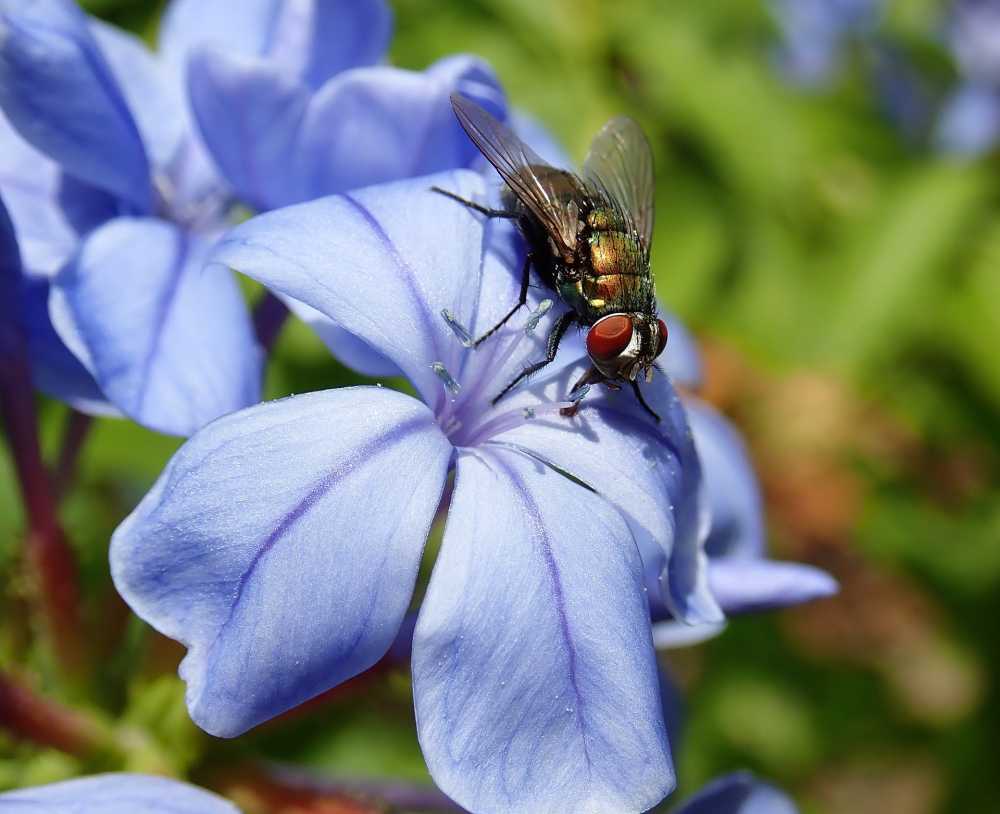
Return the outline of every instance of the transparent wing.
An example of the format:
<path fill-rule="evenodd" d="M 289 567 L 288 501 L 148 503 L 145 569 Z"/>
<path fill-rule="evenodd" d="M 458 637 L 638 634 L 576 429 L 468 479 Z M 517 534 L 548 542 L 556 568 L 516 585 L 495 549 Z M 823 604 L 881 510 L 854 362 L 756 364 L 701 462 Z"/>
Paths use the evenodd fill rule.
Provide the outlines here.
<path fill-rule="evenodd" d="M 459 122 L 476 146 L 495 168 L 518 198 L 541 222 L 560 249 L 571 253 L 575 250 L 579 209 L 575 201 L 583 191 L 583 185 L 571 174 L 555 168 L 548 164 L 508 128 L 477 104 L 457 94 L 451 94 L 451 101 Z"/>
<path fill-rule="evenodd" d="M 648 252 L 651 243 L 654 217 L 654 173 L 651 147 L 640 126 L 632 118 L 622 116 L 610 119 L 595 137 L 583 167 L 582 174 L 585 181 L 610 198 L 633 223 Z"/>

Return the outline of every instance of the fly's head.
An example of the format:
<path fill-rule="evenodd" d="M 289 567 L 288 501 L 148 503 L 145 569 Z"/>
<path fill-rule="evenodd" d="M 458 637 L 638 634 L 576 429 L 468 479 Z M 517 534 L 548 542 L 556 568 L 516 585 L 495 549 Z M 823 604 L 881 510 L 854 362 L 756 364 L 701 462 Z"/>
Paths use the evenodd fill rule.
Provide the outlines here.
<path fill-rule="evenodd" d="M 598 319 L 589 329 L 586 341 L 587 349 L 594 366 L 606 380 L 634 382 L 642 372 L 647 382 L 651 380 L 653 363 L 666 347 L 668 332 L 664 322 L 653 315 L 638 313 L 613 313 Z"/>

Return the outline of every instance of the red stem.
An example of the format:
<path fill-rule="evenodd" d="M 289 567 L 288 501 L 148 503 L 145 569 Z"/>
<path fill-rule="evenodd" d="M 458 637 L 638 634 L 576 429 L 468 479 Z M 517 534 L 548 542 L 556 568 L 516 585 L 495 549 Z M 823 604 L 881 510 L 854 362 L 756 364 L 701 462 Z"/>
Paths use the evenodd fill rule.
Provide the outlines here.
<path fill-rule="evenodd" d="M 66 708 L 38 694 L 25 684 L 4 673 L 0 673 L 0 725 L 14 737 L 40 745 L 57 749 L 68 754 L 85 757 L 98 751 L 105 745 L 100 726 L 86 716 L 74 710 Z"/>
<path fill-rule="evenodd" d="M 80 454 L 93 423 L 92 417 L 71 408 L 65 423 L 59 456 L 54 473 L 54 491 L 57 498 L 62 498 L 70 488 L 75 478 Z"/>
<path fill-rule="evenodd" d="M 81 664 L 80 598 L 75 556 L 59 524 L 57 513 L 57 499 L 41 455 L 31 374 L 24 350 L 23 338 L 8 325 L 3 328 L 5 334 L 0 339 L 0 414 L 18 478 L 27 517 L 26 555 L 29 565 L 36 577 L 39 602 L 57 654 L 64 667 L 74 672 Z"/>

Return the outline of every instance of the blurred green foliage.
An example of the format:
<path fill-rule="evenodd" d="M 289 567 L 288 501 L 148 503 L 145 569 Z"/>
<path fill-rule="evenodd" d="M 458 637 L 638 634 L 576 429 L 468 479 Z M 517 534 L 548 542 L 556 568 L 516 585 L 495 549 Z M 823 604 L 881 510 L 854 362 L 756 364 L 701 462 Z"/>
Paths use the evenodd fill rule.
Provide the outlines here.
<path fill-rule="evenodd" d="M 478 53 L 494 64 L 515 105 L 546 123 L 578 160 L 605 119 L 622 111 L 637 117 L 652 138 L 657 161 L 657 218 L 653 259 L 660 297 L 716 348 L 723 364 L 710 364 L 709 394 L 735 415 L 758 453 L 779 553 L 829 566 L 845 584 L 842 598 L 777 616 L 735 620 L 715 642 L 664 658 L 689 694 L 688 725 L 677 755 L 683 791 L 721 772 L 747 766 L 793 790 L 807 812 L 983 812 L 995 810 L 994 740 L 999 731 L 1000 617 L 1000 364 L 1000 164 L 995 156 L 970 162 L 944 158 L 898 132 L 883 114 L 863 54 L 852 52 L 829 88 L 808 93 L 788 86 L 773 68 L 774 24 L 760 0 L 448 0 L 394 0 L 398 23 L 391 58 L 402 67 L 419 68 L 456 50 Z M 127 657 L 108 662 L 95 710 L 114 724 L 143 734 L 130 763 L 179 771 L 245 754 L 295 761 L 335 776 L 374 775 L 426 778 L 411 725 L 408 687 L 399 675 L 358 697 L 228 744 L 210 743 L 185 720 L 179 683 L 150 669 L 151 636 L 133 621 Z M 150 484 L 177 443 L 120 421 L 99 421 L 82 458 L 79 484 L 66 502 L 64 519 L 80 555 L 95 615 L 107 612 L 106 548 L 110 532 Z M 6 602 L 0 654 L 20 653 L 33 621 L 24 618 L 17 555 L 21 517 L 9 462 L 0 456 L 0 565 Z M 940 86 L 951 80 L 954 68 L 935 42 L 945 5 L 927 0 L 897 0 L 882 32 Z M 292 324 L 278 344 L 267 388 L 274 396 L 351 381 L 305 328 Z M 59 754 L 0 742 L 0 786 L 65 776 L 82 768 Z M 88 0 L 87 8 L 152 39 L 161 4 L 137 0 Z M 54 455 L 65 410 L 45 404 L 45 440 Z M 800 519 L 811 499 L 838 522 L 825 526 Z M 52 681 L 44 655 L 32 654 L 31 666 Z M 807 443 L 788 427 L 804 424 Z"/>

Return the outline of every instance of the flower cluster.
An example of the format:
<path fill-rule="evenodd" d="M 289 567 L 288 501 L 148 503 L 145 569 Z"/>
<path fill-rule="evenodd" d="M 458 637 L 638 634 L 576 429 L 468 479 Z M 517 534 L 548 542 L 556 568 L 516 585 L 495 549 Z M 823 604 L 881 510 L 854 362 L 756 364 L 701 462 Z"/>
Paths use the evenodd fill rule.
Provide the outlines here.
<path fill-rule="evenodd" d="M 434 781 L 470 812 L 638 812 L 654 806 L 676 786 L 653 643 L 674 646 L 718 632 L 728 614 L 792 604 L 833 593 L 836 584 L 816 568 L 767 560 L 760 496 L 745 448 L 725 418 L 672 383 L 697 386 L 699 363 L 695 344 L 672 316 L 665 370 L 642 390 L 658 420 L 627 391 L 594 390 L 581 402 L 564 400 L 589 363 L 580 335 L 568 336 L 553 363 L 498 402 L 495 396 L 542 351 L 560 308 L 549 291 L 534 287 L 519 314 L 476 349 L 461 334 L 491 328 L 517 299 L 527 248 L 513 225 L 487 217 L 431 189 L 485 202 L 497 188 L 451 114 L 447 96 L 456 90 L 505 117 L 505 98 L 488 66 L 471 57 L 448 57 L 420 74 L 381 65 L 392 21 L 380 2 L 248 3 L 237 18 L 224 0 L 174 0 L 165 16 L 158 55 L 130 36 L 87 17 L 69 0 L 0 0 L 0 191 L 10 211 L 0 208 L 1 355 L 30 357 L 37 386 L 85 411 L 118 413 L 162 432 L 191 436 L 111 540 L 111 573 L 119 593 L 142 619 L 189 649 L 180 669 L 191 718 L 210 734 L 232 738 L 373 667 L 401 637 L 408 641 L 419 742 Z M 316 328 L 341 360 L 368 376 L 405 378 L 407 392 L 378 385 L 324 390 L 259 404 L 263 357 L 234 271 L 260 283 Z M 173 781 L 133 775 L 106 775 L 5 795 L 0 802 L 84 812 L 233 812 L 231 803 Z M 785 796 L 743 774 L 718 780 L 678 810 L 688 814 L 795 810 Z M 417 578 L 432 527 L 443 517 L 443 538 L 425 591 Z M 405 622 L 416 595 L 420 606 L 414 626 Z M 260 213 L 235 225 L 239 209 Z"/>

